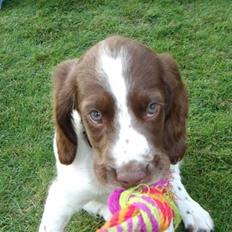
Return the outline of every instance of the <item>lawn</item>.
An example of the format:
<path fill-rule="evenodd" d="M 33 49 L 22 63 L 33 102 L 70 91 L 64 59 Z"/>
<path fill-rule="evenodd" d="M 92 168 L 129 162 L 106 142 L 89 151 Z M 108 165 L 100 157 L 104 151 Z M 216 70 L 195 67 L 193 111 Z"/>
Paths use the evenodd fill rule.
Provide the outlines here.
<path fill-rule="evenodd" d="M 215 222 L 217 232 L 232 232 L 232 93 L 232 4 L 231 0 L 211 1 L 172 0 L 158 1 L 131 1 L 119 0 L 115 1 L 71 0 L 6 0 L 0 13 L 0 168 L 0 232 L 36 231 L 40 220 L 48 186 L 55 173 L 55 164 L 52 152 L 53 122 L 51 104 L 51 73 L 55 65 L 65 59 L 77 57 L 93 44 L 111 34 L 119 34 L 140 40 L 158 52 L 169 52 L 174 56 L 178 63 L 189 93 L 190 107 L 188 126 L 188 141 L 189 147 L 185 157 L 183 168 L 183 180 L 191 196 L 199 202 L 210 212 Z M 75 216 L 66 231 L 92 232 L 101 224 L 101 220 L 93 218 L 82 212 Z M 184 231 L 181 225 L 178 231 Z"/>

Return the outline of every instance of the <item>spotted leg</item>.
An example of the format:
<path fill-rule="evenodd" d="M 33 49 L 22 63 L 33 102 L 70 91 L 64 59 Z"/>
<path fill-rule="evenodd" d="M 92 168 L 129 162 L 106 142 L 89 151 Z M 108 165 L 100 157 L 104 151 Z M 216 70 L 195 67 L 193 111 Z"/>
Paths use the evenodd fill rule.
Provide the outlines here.
<path fill-rule="evenodd" d="M 195 201 L 190 197 L 181 181 L 179 165 L 179 163 L 175 165 L 174 164 L 171 168 L 172 172 L 172 177 L 171 184 L 173 193 L 174 193 L 176 204 L 180 212 L 180 214 L 183 220 L 185 228 L 189 230 L 189 231 L 198 232 L 208 232 L 213 231 L 214 227 L 213 221 L 210 216 L 208 212 L 204 209 Z"/>

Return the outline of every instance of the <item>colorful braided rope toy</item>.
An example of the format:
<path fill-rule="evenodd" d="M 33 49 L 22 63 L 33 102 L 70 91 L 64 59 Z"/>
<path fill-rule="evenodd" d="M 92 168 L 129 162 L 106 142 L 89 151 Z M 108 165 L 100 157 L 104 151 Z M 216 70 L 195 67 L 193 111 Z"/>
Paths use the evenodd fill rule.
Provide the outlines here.
<path fill-rule="evenodd" d="M 169 181 L 165 179 L 166 180 L 161 180 L 154 184 L 148 186 L 146 185 L 141 185 L 125 190 L 122 188 L 118 188 L 113 191 L 109 196 L 108 201 L 108 207 L 112 214 L 111 219 L 104 224 L 97 232 L 161 232 L 166 230 L 170 225 L 173 221 L 175 229 L 176 229 L 181 221 L 180 216 L 174 202 L 174 197 L 170 189 Z"/>

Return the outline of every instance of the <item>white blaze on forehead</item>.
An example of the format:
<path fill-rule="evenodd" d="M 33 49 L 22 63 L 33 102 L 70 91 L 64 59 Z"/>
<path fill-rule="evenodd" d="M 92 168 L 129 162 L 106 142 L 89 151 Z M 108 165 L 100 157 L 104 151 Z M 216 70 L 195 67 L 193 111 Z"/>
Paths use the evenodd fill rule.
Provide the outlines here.
<path fill-rule="evenodd" d="M 120 167 L 125 164 L 132 161 L 144 162 L 144 156 L 149 154 L 149 150 L 150 151 L 148 142 L 144 135 L 143 135 L 136 130 L 136 128 L 132 127 L 132 116 L 128 109 L 127 101 L 128 89 L 126 84 L 124 75 L 126 67 L 125 67 L 128 63 L 128 57 L 125 51 L 121 50 L 117 56 L 113 56 L 107 48 L 103 46 L 99 53 L 99 60 L 97 70 L 104 74 L 105 80 L 110 91 L 114 98 L 117 109 L 116 110 L 115 121 L 117 128 L 117 132 L 116 139 L 112 147 L 112 154 L 115 161 L 117 167 Z"/>

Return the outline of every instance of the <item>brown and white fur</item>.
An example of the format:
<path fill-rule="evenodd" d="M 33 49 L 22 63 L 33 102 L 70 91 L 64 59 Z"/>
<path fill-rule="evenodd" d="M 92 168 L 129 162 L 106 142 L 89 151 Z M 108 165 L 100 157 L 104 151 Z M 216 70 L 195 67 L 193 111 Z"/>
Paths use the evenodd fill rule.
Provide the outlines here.
<path fill-rule="evenodd" d="M 106 206 L 106 198 L 110 191 L 117 186 L 127 187 L 140 183 L 149 183 L 171 174 L 171 183 L 175 198 L 186 229 L 193 231 L 212 231 L 214 227 L 210 215 L 196 202 L 190 197 L 181 181 L 179 166 L 179 162 L 182 158 L 186 149 L 186 121 L 188 109 L 188 102 L 185 88 L 181 80 L 177 66 L 173 58 L 165 54 L 157 54 L 138 42 L 118 36 L 114 36 L 101 41 L 91 48 L 79 59 L 65 61 L 58 66 L 54 75 L 54 106 L 55 124 L 54 151 L 56 159 L 57 176 L 50 187 L 39 231 L 44 232 L 56 232 L 63 231 L 73 214 L 82 209 L 92 214 L 98 214 L 106 219 L 111 216 Z M 174 231 L 172 224 L 167 231 Z"/>

